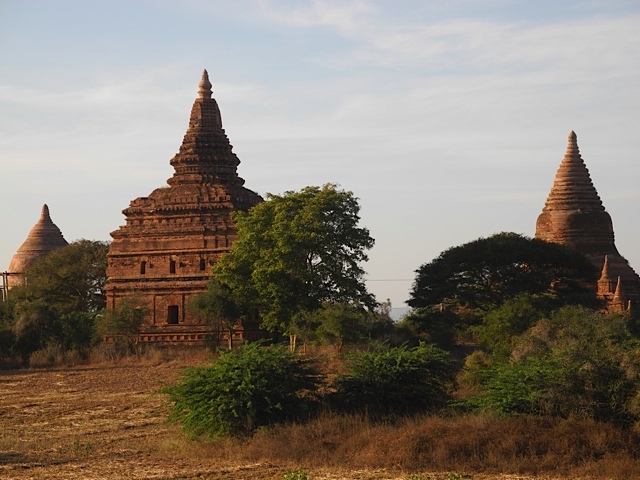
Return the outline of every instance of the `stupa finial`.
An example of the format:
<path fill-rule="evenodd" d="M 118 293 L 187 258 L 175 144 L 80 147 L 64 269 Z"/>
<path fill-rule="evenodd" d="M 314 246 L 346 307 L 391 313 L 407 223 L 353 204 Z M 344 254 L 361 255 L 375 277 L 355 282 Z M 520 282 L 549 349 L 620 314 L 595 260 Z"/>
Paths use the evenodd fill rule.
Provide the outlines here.
<path fill-rule="evenodd" d="M 44 219 L 50 219 L 50 214 L 49 209 L 47 204 L 45 204 L 42 206 L 41 215 L 41 220 Z"/>
<path fill-rule="evenodd" d="M 569 143 L 573 143 L 573 144 L 577 143 L 577 137 L 576 133 L 572 130 L 569 135 L 568 137 Z"/>
<path fill-rule="evenodd" d="M 207 70 L 205 68 L 203 71 L 201 80 L 198 86 L 199 88 L 198 93 L 200 98 L 205 98 L 210 99 L 212 96 L 212 85 L 209 79 Z"/>

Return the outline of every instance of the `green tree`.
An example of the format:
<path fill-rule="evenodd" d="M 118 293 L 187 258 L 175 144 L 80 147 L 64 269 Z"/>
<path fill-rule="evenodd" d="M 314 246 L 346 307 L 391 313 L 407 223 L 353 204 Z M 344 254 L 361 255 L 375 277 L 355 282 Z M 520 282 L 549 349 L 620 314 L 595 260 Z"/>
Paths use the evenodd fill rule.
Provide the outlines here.
<path fill-rule="evenodd" d="M 42 299 L 52 308 L 61 314 L 73 312 L 96 312 L 103 309 L 105 304 L 104 286 L 106 282 L 106 274 L 108 243 L 100 241 L 78 240 L 65 247 L 57 249 L 34 263 L 27 271 L 25 275 L 27 280 L 26 285 L 12 289 L 11 294 L 16 297 L 18 302 L 28 301 L 32 299 Z"/>
<path fill-rule="evenodd" d="M 318 381 L 318 373 L 312 363 L 277 346 L 264 347 L 258 342 L 243 345 L 236 349 L 225 352 L 209 366 L 188 369 L 176 385 L 164 387 L 161 391 L 169 396 L 170 406 L 170 419 L 183 424 L 184 430 L 193 437 L 204 435 L 215 437 L 246 434 L 261 426 L 302 418 L 313 404 Z"/>
<path fill-rule="evenodd" d="M 593 290 L 587 286 L 596 284 L 599 272 L 582 254 L 566 246 L 529 238 L 513 233 L 501 233 L 446 250 L 431 262 L 422 265 L 416 272 L 416 277 L 407 303 L 417 311 L 413 319 L 414 323 L 423 317 L 427 324 L 431 323 L 440 331 L 442 316 L 432 314 L 440 310 L 454 312 L 454 330 L 457 335 L 472 335 L 469 328 L 479 324 L 486 313 L 519 296 L 525 294 L 543 297 L 555 308 L 564 304 L 582 304 L 595 307 L 599 302 Z"/>
<path fill-rule="evenodd" d="M 500 233 L 487 238 L 483 238 L 444 251 L 434 260 L 418 268 L 408 303 L 412 308 L 425 308 L 437 305 L 454 303 L 467 308 L 489 310 L 523 293 L 536 294 L 544 293 L 567 300 L 576 299 L 595 303 L 595 294 L 591 295 L 585 286 L 596 281 L 599 273 L 586 257 L 569 247 L 526 237 L 513 233 Z"/>
<path fill-rule="evenodd" d="M 233 340 L 234 328 L 239 319 L 246 318 L 249 314 L 250 310 L 247 306 L 243 307 L 231 289 L 214 278 L 208 285 L 207 290 L 201 294 L 197 295 L 190 303 L 190 307 L 192 311 L 219 332 L 226 332 L 228 345 L 229 350 L 233 345 Z"/>
<path fill-rule="evenodd" d="M 447 352 L 432 345 L 422 343 L 411 349 L 405 346 L 370 352 L 358 352 L 352 355 L 348 362 L 347 373 L 338 377 L 333 384 L 335 391 L 333 402 L 336 408 L 350 412 L 366 412 L 375 416 L 390 414 L 397 414 L 401 415 L 432 411 L 446 406 L 451 399 L 453 389 L 455 367 Z"/>
<path fill-rule="evenodd" d="M 109 337 L 115 341 L 123 341 L 133 350 L 137 357 L 140 357 L 139 336 L 142 327 L 146 322 L 150 314 L 150 310 L 147 305 L 141 302 L 137 297 L 122 299 L 115 308 L 103 311 L 96 321 L 96 331 L 102 336 Z"/>
<path fill-rule="evenodd" d="M 361 305 L 352 303 L 348 304 L 325 303 L 323 307 L 315 312 L 314 318 L 317 325 L 316 330 L 316 334 L 319 340 L 330 344 L 337 345 L 339 354 L 341 354 L 344 344 L 350 342 L 354 342 L 361 339 L 366 332 L 371 319 L 374 314 L 368 311 Z"/>
<path fill-rule="evenodd" d="M 15 302 L 10 298 L 5 301 L 0 301 L 0 364 L 5 363 L 12 363 L 14 353 L 15 335 L 13 330 L 14 320 L 14 310 Z"/>
<path fill-rule="evenodd" d="M 15 341 L 13 348 L 14 353 L 18 355 L 21 359 L 22 363 L 27 364 L 30 354 L 45 347 L 48 343 L 58 343 L 61 336 L 61 327 L 59 314 L 43 299 L 35 299 L 30 301 L 17 303 L 14 320 L 12 327 Z"/>
<path fill-rule="evenodd" d="M 3 320 L 5 327 L 11 329 L 14 340 L 12 351 L 26 361 L 31 353 L 54 343 L 65 351 L 73 349 L 85 355 L 93 342 L 93 324 L 95 317 L 105 304 L 103 289 L 106 279 L 106 272 L 108 243 L 99 241 L 79 240 L 59 249 L 36 261 L 26 272 L 26 284 L 12 288 L 7 305 L 11 305 L 12 318 Z M 8 339 L 10 335 L 5 334 L 3 338 Z"/>
<path fill-rule="evenodd" d="M 473 328 L 474 332 L 483 345 L 497 358 L 506 358 L 512 353 L 512 338 L 523 333 L 550 312 L 543 306 L 547 303 L 544 298 L 540 298 L 527 294 L 522 294 L 489 311 L 484 314 L 481 325 Z"/>
<path fill-rule="evenodd" d="M 458 333 L 456 329 L 458 322 L 458 318 L 454 312 L 450 310 L 437 307 L 411 309 L 399 324 L 399 328 L 408 330 L 418 338 L 426 342 L 435 344 L 444 349 L 449 349 L 455 342 Z"/>
<path fill-rule="evenodd" d="M 328 184 L 322 187 L 307 187 L 298 192 L 289 191 L 281 195 L 268 195 L 268 200 L 245 212 L 236 212 L 233 217 L 238 230 L 238 237 L 229 253 L 223 256 L 213 269 L 217 280 L 231 289 L 237 301 L 244 305 L 250 305 L 258 311 L 265 329 L 293 335 L 293 321 L 321 308 L 323 302 L 338 303 L 359 302 L 372 308 L 376 305 L 373 296 L 367 292 L 360 263 L 367 260 L 366 252 L 374 243 L 367 229 L 358 226 L 360 208 L 356 197 L 350 192 L 338 189 L 335 185 Z"/>

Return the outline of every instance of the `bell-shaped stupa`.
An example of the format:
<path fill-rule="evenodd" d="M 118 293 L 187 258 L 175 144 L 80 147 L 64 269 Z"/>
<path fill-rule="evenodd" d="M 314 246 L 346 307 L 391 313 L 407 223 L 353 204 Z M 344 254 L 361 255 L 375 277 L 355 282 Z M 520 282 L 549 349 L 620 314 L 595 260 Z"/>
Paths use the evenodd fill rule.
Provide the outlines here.
<path fill-rule="evenodd" d="M 51 219 L 48 206 L 45 204 L 42 208 L 41 215 L 38 221 L 31 229 L 26 239 L 13 256 L 8 269 L 8 286 L 11 287 L 23 283 L 24 279 L 24 274 L 27 270 L 36 260 L 45 256 L 53 250 L 68 245 L 59 228 L 55 225 Z"/>
<path fill-rule="evenodd" d="M 598 293 L 610 306 L 617 292 L 616 305 L 626 304 L 630 301 L 634 304 L 640 301 L 640 278 L 630 266 L 625 258 L 620 255 L 616 247 L 612 219 L 606 211 L 592 181 L 588 170 L 579 152 L 576 134 L 572 131 L 569 135 L 567 149 L 556 175 L 544 207 L 537 220 L 535 237 L 546 241 L 568 245 L 573 247 L 585 255 L 598 268 L 603 271 L 597 286 Z"/>
<path fill-rule="evenodd" d="M 144 342 L 179 342 L 196 343 L 214 338 L 219 335 L 190 311 L 188 305 L 193 297 L 205 291 L 211 276 L 211 267 L 224 253 L 228 252 L 237 237 L 237 231 L 231 216 L 234 211 L 247 210 L 263 200 L 258 194 L 244 187 L 244 180 L 236 173 L 240 161 L 235 154 L 223 128 L 219 107 L 212 95 L 211 84 L 205 69 L 198 87 L 198 95 L 192 107 L 188 128 L 178 152 L 170 161 L 174 169 L 173 176 L 167 180 L 168 186 L 156 189 L 149 196 L 136 198 L 123 212 L 126 218 L 126 225 L 111 233 L 113 239 L 108 255 L 107 309 L 115 309 L 124 298 L 132 298 L 147 305 L 150 315 L 140 339 Z M 246 339 L 252 326 L 239 323 L 237 336 Z"/>

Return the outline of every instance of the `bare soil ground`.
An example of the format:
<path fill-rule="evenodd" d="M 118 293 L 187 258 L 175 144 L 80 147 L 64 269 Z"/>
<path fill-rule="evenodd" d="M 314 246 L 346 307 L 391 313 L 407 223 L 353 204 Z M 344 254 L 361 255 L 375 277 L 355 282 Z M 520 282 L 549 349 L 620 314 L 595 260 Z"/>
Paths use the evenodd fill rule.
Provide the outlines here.
<path fill-rule="evenodd" d="M 236 455 L 225 456 L 225 450 L 210 444 L 189 441 L 181 435 L 178 426 L 166 423 L 165 397 L 155 393 L 163 382 L 172 384 L 178 377 L 180 371 L 189 366 L 186 361 L 172 361 L 156 364 L 132 363 L 36 370 L 0 371 L 0 478 L 15 479 L 185 479 L 197 478 L 221 480 L 238 479 L 282 479 L 288 470 L 296 470 L 300 465 L 274 464 L 268 460 L 256 462 L 243 461 Z M 426 479 L 428 474 L 432 480 L 462 477 L 446 472 L 412 472 L 381 470 L 338 471 L 334 469 L 304 468 L 310 480 L 364 479 Z M 523 479 L 532 477 L 472 475 L 474 479 Z"/>

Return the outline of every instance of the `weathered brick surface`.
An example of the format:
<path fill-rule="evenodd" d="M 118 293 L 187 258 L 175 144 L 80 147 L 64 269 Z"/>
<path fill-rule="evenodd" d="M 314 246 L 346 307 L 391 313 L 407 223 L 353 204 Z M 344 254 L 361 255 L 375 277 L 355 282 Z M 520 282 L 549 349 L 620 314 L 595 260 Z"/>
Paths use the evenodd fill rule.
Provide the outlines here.
<path fill-rule="evenodd" d="M 596 267 L 602 270 L 602 276 L 596 287 L 600 296 L 607 301 L 608 307 L 612 310 L 627 309 L 630 301 L 635 305 L 640 301 L 640 278 L 618 251 L 615 245 L 613 225 L 592 182 L 589 172 L 579 152 L 576 134 L 572 131 L 569 136 L 566 152 L 555 177 L 554 182 L 543 209 L 537 220 L 535 237 L 548 241 L 572 246 L 587 256 Z"/>
<path fill-rule="evenodd" d="M 42 208 L 41 215 L 38 221 L 31 229 L 26 239 L 13 256 L 8 269 L 8 286 L 10 287 L 21 284 L 24 280 L 24 273 L 36 260 L 45 256 L 53 250 L 68 245 L 59 228 L 55 225 L 51 219 L 48 206 L 45 204 Z"/>
<path fill-rule="evenodd" d="M 192 108 L 189 126 L 179 151 L 170 162 L 174 169 L 174 175 L 167 180 L 168 186 L 156 189 L 148 196 L 135 199 L 123 212 L 127 223 L 111 234 L 113 239 L 108 256 L 107 308 L 114 308 L 122 298 L 135 296 L 147 304 L 152 314 L 143 336 L 148 341 L 201 341 L 200 335 L 211 335 L 200 321 L 189 312 L 188 303 L 197 294 L 203 292 L 210 277 L 210 269 L 223 253 L 228 252 L 238 233 L 230 216 L 233 211 L 246 210 L 262 201 L 259 195 L 243 186 L 244 180 L 237 175 L 237 166 L 241 163 L 235 154 L 224 131 L 217 102 L 212 97 L 211 86 L 205 69 L 199 88 L 199 95 Z M 239 326 L 239 335 L 250 335 L 249 326 Z"/>

